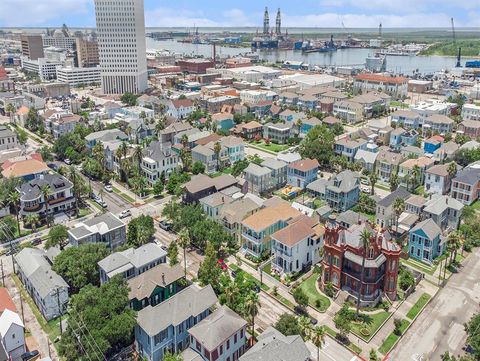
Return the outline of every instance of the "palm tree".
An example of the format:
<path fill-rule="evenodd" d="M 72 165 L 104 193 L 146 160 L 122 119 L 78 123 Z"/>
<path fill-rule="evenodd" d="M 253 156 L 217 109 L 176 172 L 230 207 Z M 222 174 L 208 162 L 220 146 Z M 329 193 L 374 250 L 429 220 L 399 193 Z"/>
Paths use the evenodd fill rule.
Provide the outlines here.
<path fill-rule="evenodd" d="M 462 237 L 461 235 L 458 231 L 454 231 L 449 234 L 447 240 L 447 248 L 450 252 L 450 259 L 449 263 L 451 264 L 456 258 L 457 253 L 458 249 L 462 246 Z"/>
<path fill-rule="evenodd" d="M 9 114 L 10 120 L 11 123 L 15 123 L 14 119 L 15 111 L 16 110 L 14 105 L 12 103 L 8 103 L 6 107 L 5 108 L 5 112 Z"/>
<path fill-rule="evenodd" d="M 19 211 L 19 207 L 20 195 L 17 191 L 13 191 L 9 194 L 8 198 L 8 202 L 10 206 L 12 206 L 15 212 L 16 217 L 17 225 L 18 236 L 20 236 L 20 228 Z"/>
<path fill-rule="evenodd" d="M 297 320 L 297 321 L 300 331 L 301 334 L 304 339 L 308 339 L 309 336 L 311 331 L 312 327 L 310 319 L 304 316 L 300 316 Z"/>
<path fill-rule="evenodd" d="M 36 227 L 40 220 L 38 214 L 33 213 L 26 216 L 24 220 L 24 224 L 31 226 L 33 232 L 35 233 L 36 231 Z"/>
<path fill-rule="evenodd" d="M 178 235 L 178 241 L 179 245 L 183 248 L 184 263 L 184 267 L 185 279 L 187 276 L 187 270 L 186 251 L 187 247 L 191 244 L 191 241 L 189 233 L 187 228 L 182 228 L 184 229 L 181 229 Z"/>
<path fill-rule="evenodd" d="M 143 158 L 143 151 L 141 146 L 137 145 L 134 149 L 133 156 L 133 158 L 137 161 L 138 167 L 139 171 L 140 170 L 142 158 Z"/>
<path fill-rule="evenodd" d="M 452 162 L 448 165 L 447 170 L 449 176 L 451 180 L 456 175 L 457 171 L 457 164 L 454 162 Z"/>
<path fill-rule="evenodd" d="M 50 226 L 49 209 L 49 205 L 48 200 L 50 193 L 50 186 L 46 184 L 40 188 L 40 191 L 44 199 L 45 203 L 45 213 L 47 226 Z"/>
<path fill-rule="evenodd" d="M 412 183 L 413 187 L 412 190 L 414 189 L 421 183 L 419 178 L 421 175 L 421 170 L 419 166 L 415 164 L 412 169 L 412 178 L 413 176 Z"/>
<path fill-rule="evenodd" d="M 184 149 L 188 150 L 189 141 L 188 140 L 188 136 L 185 134 L 183 134 L 181 138 L 181 143 Z"/>
<path fill-rule="evenodd" d="M 310 335 L 309 337 L 312 342 L 317 348 L 317 361 L 321 360 L 320 359 L 320 353 L 319 355 L 320 350 L 325 342 L 326 332 L 325 327 L 323 326 L 317 326 L 310 331 Z"/>
<path fill-rule="evenodd" d="M 157 136 L 160 140 L 161 131 L 165 128 L 165 121 L 163 116 L 158 119 L 156 124 L 155 125 L 155 131 L 157 135 Z"/>
<path fill-rule="evenodd" d="M 257 293 L 252 291 L 247 296 L 245 302 L 245 310 L 247 315 L 251 317 L 252 323 L 251 328 L 252 326 L 252 336 L 254 340 L 255 338 L 255 328 L 254 330 L 255 322 L 255 316 L 258 312 L 260 307 L 261 307 L 258 294 Z"/>
<path fill-rule="evenodd" d="M 371 195 L 375 194 L 374 193 L 374 190 L 376 182 L 377 182 L 378 178 L 374 170 L 370 175 L 369 178 L 370 183 L 371 187 Z"/>
<path fill-rule="evenodd" d="M 79 211 L 79 200 L 80 196 L 79 185 L 79 178 L 76 169 L 72 164 L 69 168 L 69 178 L 72 182 L 73 186 L 73 191 L 75 199 L 75 204 L 76 212 L 78 215 Z"/>
<path fill-rule="evenodd" d="M 396 174 L 392 174 L 390 178 L 390 190 L 391 192 L 395 191 L 398 187 L 399 183 L 398 175 Z"/>
<path fill-rule="evenodd" d="M 364 276 L 365 262 L 367 257 L 367 253 L 369 249 L 370 243 L 371 234 L 370 231 L 365 228 L 362 232 L 360 236 L 360 240 L 362 241 L 362 262 L 361 271 L 360 284 L 358 288 L 358 292 L 356 309 L 357 315 L 359 314 L 361 298 L 361 294 L 363 286 L 364 280 Z"/>
<path fill-rule="evenodd" d="M 220 169 L 220 159 L 221 145 L 218 141 L 214 143 L 214 148 L 213 150 L 216 156 L 217 164 L 217 171 L 221 170 Z"/>
<path fill-rule="evenodd" d="M 405 211 L 405 200 L 402 198 L 396 198 L 394 202 L 393 207 L 396 218 L 396 232 L 398 235 L 398 228 L 399 218 L 401 214 Z"/>

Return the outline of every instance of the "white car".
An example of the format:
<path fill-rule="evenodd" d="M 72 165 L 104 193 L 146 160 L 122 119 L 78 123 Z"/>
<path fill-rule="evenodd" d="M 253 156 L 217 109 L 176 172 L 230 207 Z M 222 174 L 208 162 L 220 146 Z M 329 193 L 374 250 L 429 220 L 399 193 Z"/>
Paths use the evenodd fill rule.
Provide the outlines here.
<path fill-rule="evenodd" d="M 109 192 L 110 194 L 113 190 L 113 189 L 111 185 L 109 184 L 108 184 L 104 186 L 105 191 Z"/>
<path fill-rule="evenodd" d="M 372 187 L 368 186 L 361 184 L 360 186 L 360 190 L 365 193 L 369 193 L 371 192 L 371 188 Z"/>
<path fill-rule="evenodd" d="M 131 216 L 131 212 L 128 208 L 127 210 L 124 210 L 117 216 L 121 219 Z"/>
<path fill-rule="evenodd" d="M 68 165 L 70 165 L 72 163 L 70 159 L 66 158 L 65 160 L 64 158 L 64 163 Z"/>

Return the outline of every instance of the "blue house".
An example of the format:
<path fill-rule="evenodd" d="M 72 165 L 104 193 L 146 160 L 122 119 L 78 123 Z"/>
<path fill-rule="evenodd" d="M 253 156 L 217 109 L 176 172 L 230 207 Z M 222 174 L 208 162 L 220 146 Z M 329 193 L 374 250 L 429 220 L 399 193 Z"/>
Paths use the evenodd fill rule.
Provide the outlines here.
<path fill-rule="evenodd" d="M 292 186 L 297 187 L 304 189 L 307 185 L 317 179 L 317 174 L 319 167 L 319 162 L 315 159 L 303 159 L 289 164 L 287 168 L 287 183 Z"/>
<path fill-rule="evenodd" d="M 159 361 L 163 360 L 165 351 L 173 353 L 181 352 L 189 346 L 190 340 L 188 330 L 210 315 L 212 307 L 217 303 L 217 299 L 212 287 L 209 285 L 203 288 L 195 285 L 191 285 L 163 302 L 158 304 L 154 307 L 148 306 L 139 311 L 137 317 L 137 324 L 135 327 L 135 345 L 141 359 L 145 359 L 149 361 Z"/>
<path fill-rule="evenodd" d="M 435 258 L 441 255 L 445 252 L 445 245 L 442 241 L 441 232 L 440 228 L 433 219 L 429 218 L 417 224 L 411 231 L 410 229 L 408 246 L 409 248 L 409 256 L 420 261 L 431 264 Z"/>
<path fill-rule="evenodd" d="M 427 153 L 433 154 L 436 150 L 440 148 L 443 142 L 438 138 L 444 139 L 443 138 L 434 136 L 424 141 L 423 150 Z"/>
<path fill-rule="evenodd" d="M 390 147 L 397 150 L 401 148 L 401 146 L 412 145 L 416 145 L 418 137 L 418 133 L 415 129 L 406 130 L 400 127 L 392 131 L 390 135 Z"/>

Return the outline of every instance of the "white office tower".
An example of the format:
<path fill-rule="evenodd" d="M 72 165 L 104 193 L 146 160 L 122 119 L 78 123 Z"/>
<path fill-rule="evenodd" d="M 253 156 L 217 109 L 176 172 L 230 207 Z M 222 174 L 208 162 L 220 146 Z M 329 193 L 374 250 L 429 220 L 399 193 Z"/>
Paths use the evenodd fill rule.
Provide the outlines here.
<path fill-rule="evenodd" d="M 99 47 L 99 56 L 101 71 L 102 90 L 106 94 L 122 94 L 126 92 L 138 93 L 144 91 L 148 85 L 144 11 L 144 0 L 95 0 L 96 21 Z"/>

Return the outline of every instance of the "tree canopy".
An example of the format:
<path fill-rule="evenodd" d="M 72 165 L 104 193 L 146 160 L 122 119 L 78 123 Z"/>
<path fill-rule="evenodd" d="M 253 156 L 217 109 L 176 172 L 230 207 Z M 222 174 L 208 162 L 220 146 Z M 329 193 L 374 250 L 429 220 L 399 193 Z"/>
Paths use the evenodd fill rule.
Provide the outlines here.
<path fill-rule="evenodd" d="M 127 236 L 127 245 L 129 246 L 138 247 L 144 244 L 148 243 L 155 233 L 154 222 L 152 217 L 147 215 L 140 215 L 139 217 L 132 219 L 128 225 Z"/>
<path fill-rule="evenodd" d="M 335 135 L 332 130 L 325 125 L 317 125 L 310 130 L 300 145 L 299 150 L 302 158 L 306 158 L 317 159 L 322 166 L 329 166 L 330 159 L 334 156 L 333 148 L 335 139 Z"/>
<path fill-rule="evenodd" d="M 47 243 L 46 241 L 45 246 L 46 249 L 53 247 L 58 246 L 62 249 L 66 240 L 68 239 L 68 229 L 66 226 L 62 225 L 55 225 L 49 230 Z"/>
<path fill-rule="evenodd" d="M 63 277 L 70 287 L 70 292 L 75 293 L 84 287 L 89 284 L 97 286 L 100 284 L 99 277 L 98 262 L 107 256 L 109 252 L 105 244 L 101 243 L 97 243 L 93 244 L 88 244 L 80 245 L 77 247 L 70 247 L 64 250 L 54 258 L 53 270 Z"/>
<path fill-rule="evenodd" d="M 274 327 L 280 332 L 286 336 L 296 335 L 300 335 L 301 331 L 297 321 L 297 317 L 293 315 L 288 313 L 285 313 L 281 315 L 280 316 Z"/>
<path fill-rule="evenodd" d="M 127 281 L 118 275 L 99 287 L 88 285 L 82 288 L 79 293 L 71 297 L 70 302 L 68 325 L 59 343 L 59 352 L 61 356 L 70 361 L 80 361 L 85 359 L 84 353 L 88 354 L 88 359 L 103 359 L 103 355 L 111 355 L 114 351 L 132 343 L 133 329 L 136 324 L 136 313 L 128 307 L 129 302 Z M 90 332 L 80 332 L 86 329 Z"/>

